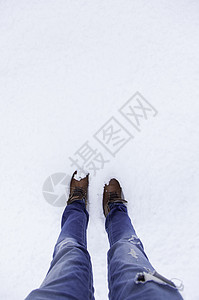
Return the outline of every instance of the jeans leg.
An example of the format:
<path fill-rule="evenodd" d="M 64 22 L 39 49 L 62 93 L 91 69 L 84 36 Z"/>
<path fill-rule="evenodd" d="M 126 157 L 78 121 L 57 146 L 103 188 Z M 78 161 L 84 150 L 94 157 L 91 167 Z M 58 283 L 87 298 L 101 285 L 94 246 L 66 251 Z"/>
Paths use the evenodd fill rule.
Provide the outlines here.
<path fill-rule="evenodd" d="M 92 268 L 89 254 L 87 250 L 87 243 L 86 232 L 89 216 L 85 206 L 84 200 L 85 199 L 75 201 L 66 207 L 63 213 L 61 225 L 61 231 L 54 249 L 52 262 L 45 278 L 43 282 L 39 288 L 33 291 L 27 296 L 26 300 L 64 300 L 68 299 L 73 300 L 82 300 L 89 299 L 94 300 L 94 294 L 93 281 Z"/>
<path fill-rule="evenodd" d="M 125 205 L 121 203 L 110 203 L 110 211 L 106 219 L 105 225 L 110 244 L 110 249 L 108 252 L 108 274 L 109 296 L 110 300 L 166 300 L 183 299 L 176 288 L 157 280 L 155 276 L 150 276 L 155 270 L 149 261 L 144 251 L 143 245 L 137 236 L 130 219 Z M 148 280 L 143 280 L 143 276 L 138 276 L 139 274 L 143 274 L 144 271 L 147 275 Z"/>

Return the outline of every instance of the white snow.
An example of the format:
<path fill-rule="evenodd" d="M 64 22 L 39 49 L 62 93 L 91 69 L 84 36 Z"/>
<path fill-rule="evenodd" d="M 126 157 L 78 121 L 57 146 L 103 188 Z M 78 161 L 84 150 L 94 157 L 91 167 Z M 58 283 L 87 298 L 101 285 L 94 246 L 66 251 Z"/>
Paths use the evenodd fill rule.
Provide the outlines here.
<path fill-rule="evenodd" d="M 85 174 L 81 172 L 82 171 L 77 168 L 77 172 L 74 176 L 74 180 L 75 179 L 79 181 L 87 176 L 88 173 L 89 175 L 89 172 L 88 172 Z M 69 181 L 70 183 L 70 180 Z"/>
<path fill-rule="evenodd" d="M 42 191 L 43 184 L 49 175 L 61 172 L 71 176 L 76 167 L 71 165 L 70 157 L 75 158 L 75 154 L 86 141 L 109 161 L 90 181 L 89 198 L 89 207 L 90 219 L 88 230 L 88 248 L 92 259 L 96 300 L 108 299 L 106 254 L 109 247 L 104 225 L 104 219 L 102 209 L 102 196 L 104 183 L 115 176 L 120 182 L 128 203 L 129 214 L 151 262 L 158 272 L 169 279 L 178 278 L 183 281 L 185 288 L 182 294 L 185 300 L 199 299 L 197 280 L 199 276 L 199 258 L 198 254 L 199 240 L 199 191 L 198 187 L 199 175 L 199 39 L 199 1 L 182 0 L 170 1 L 99 0 L 93 1 L 69 1 L 9 0 L 0 2 L 0 164 L 1 168 L 0 181 L 1 209 L 0 219 L 1 231 L 0 264 L 0 299 L 21 300 L 33 289 L 39 286 L 48 271 L 55 243 L 59 234 L 61 217 L 64 207 L 55 207 L 45 200 Z M 93 136 L 113 115 L 134 137 L 113 157 Z M 144 122 L 140 134 L 118 111 L 137 90 L 158 110 L 157 116 Z"/>

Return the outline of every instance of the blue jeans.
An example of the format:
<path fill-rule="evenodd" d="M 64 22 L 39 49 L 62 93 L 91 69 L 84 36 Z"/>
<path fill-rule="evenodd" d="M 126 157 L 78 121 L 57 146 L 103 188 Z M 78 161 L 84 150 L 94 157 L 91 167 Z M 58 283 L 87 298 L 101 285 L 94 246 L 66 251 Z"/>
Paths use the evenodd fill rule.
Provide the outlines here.
<path fill-rule="evenodd" d="M 105 225 L 110 244 L 110 249 L 108 252 L 108 273 L 109 299 L 114 300 L 162 300 L 173 300 L 182 299 L 177 289 L 168 281 L 155 272 L 144 251 L 142 243 L 137 236 L 127 212 L 126 206 L 121 203 L 112 203 L 110 206 L 110 212 L 107 217 Z M 84 199 L 74 202 L 66 207 L 62 216 L 61 231 L 55 247 L 51 264 L 47 274 L 43 282 L 39 288 L 33 291 L 27 296 L 26 300 L 67 300 L 81 300 L 94 299 L 94 294 L 92 268 L 89 254 L 87 250 L 87 244 L 86 233 L 89 217 L 88 213 L 85 207 Z"/>

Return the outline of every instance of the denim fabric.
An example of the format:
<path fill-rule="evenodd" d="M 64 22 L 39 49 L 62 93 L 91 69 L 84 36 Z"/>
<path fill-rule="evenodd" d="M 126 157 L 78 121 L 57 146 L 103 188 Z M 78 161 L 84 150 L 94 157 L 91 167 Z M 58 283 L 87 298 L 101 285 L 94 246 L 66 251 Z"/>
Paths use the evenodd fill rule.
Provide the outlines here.
<path fill-rule="evenodd" d="M 108 274 L 109 296 L 109 300 L 172 300 L 183 299 L 179 293 L 178 290 L 166 284 L 162 284 L 151 281 L 136 283 L 136 274 L 144 272 L 151 272 L 155 271 L 153 267 L 150 263 L 144 251 L 143 245 L 137 236 L 127 212 L 127 209 L 125 205 L 121 203 L 109 204 L 111 210 L 106 219 L 105 227 L 109 237 L 110 249 L 108 252 Z"/>
<path fill-rule="evenodd" d="M 53 259 L 51 263 L 50 268 L 43 282 L 39 288 L 31 292 L 25 300 L 64 300 L 68 299 L 73 300 L 89 299 L 93 300 L 94 296 L 92 268 L 89 254 L 87 250 L 87 246 L 86 231 L 89 218 L 88 213 L 86 210 L 84 200 L 79 200 L 65 207 L 61 223 L 62 228 L 53 252 Z"/>
<path fill-rule="evenodd" d="M 63 214 L 61 224 L 62 228 L 53 253 L 53 259 L 51 263 L 50 268 L 40 288 L 32 291 L 25 300 L 67 300 L 85 300 L 90 299 L 94 300 L 94 294 L 92 268 L 89 254 L 87 250 L 86 231 L 89 218 L 88 213 L 85 207 L 84 199 L 74 202 L 66 207 Z M 125 205 L 121 203 L 113 203 L 109 206 L 111 210 L 106 219 L 105 225 L 110 244 L 110 249 L 108 252 L 108 274 L 109 296 L 109 300 L 146 300 L 178 300 L 182 298 L 178 291 L 174 288 L 167 284 L 161 284 L 153 281 L 139 282 L 136 281 L 136 275 L 141 272 L 155 271 L 150 263 L 144 251 L 143 246 L 132 225 Z"/>

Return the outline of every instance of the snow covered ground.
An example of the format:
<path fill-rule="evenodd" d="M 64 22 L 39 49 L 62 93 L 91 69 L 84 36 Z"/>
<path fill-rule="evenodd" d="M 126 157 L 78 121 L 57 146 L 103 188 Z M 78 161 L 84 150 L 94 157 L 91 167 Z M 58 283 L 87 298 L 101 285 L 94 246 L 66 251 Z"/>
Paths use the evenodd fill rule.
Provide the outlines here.
<path fill-rule="evenodd" d="M 92 259 L 96 300 L 108 299 L 106 254 L 108 249 L 108 242 L 105 230 L 101 203 L 104 182 L 113 176 L 119 179 L 128 203 L 129 213 L 150 260 L 159 273 L 171 279 L 175 277 L 182 280 L 185 287 L 182 293 L 184 299 L 191 300 L 199 299 L 198 283 L 199 273 L 199 258 L 198 254 L 199 240 L 199 191 L 198 187 L 199 173 L 199 1 L 182 0 L 170 1 L 166 0 L 138 1 L 131 0 L 99 1 L 36 0 L 28 1 L 0 0 L 0 7 L 0 190 L 1 204 L 0 217 L 1 233 L 0 262 L 0 300 L 15 300 L 24 299 L 29 292 L 40 285 L 49 267 L 54 246 L 60 230 L 60 220 L 64 207 L 55 207 L 45 200 L 42 190 L 45 180 L 52 174 L 62 172 L 70 176 L 76 168 L 72 166 L 69 158 L 77 158 L 85 142 L 93 149 L 100 155 L 109 161 L 95 173 L 91 170 L 88 240 L 88 246 Z M 140 117 L 140 132 L 121 114 L 120 109 L 138 90 L 158 112 L 154 118 L 154 111 L 147 110 L 147 120 Z M 103 142 L 101 132 L 108 124 L 112 125 L 123 126 L 118 133 L 124 135 L 122 140 Z M 134 138 L 127 140 L 132 134 Z M 127 141 L 123 146 L 123 139 Z"/>

